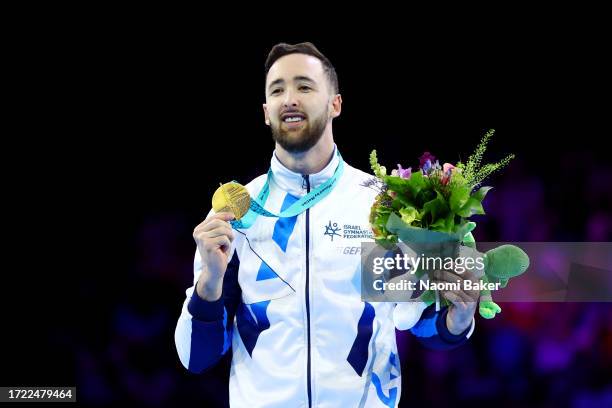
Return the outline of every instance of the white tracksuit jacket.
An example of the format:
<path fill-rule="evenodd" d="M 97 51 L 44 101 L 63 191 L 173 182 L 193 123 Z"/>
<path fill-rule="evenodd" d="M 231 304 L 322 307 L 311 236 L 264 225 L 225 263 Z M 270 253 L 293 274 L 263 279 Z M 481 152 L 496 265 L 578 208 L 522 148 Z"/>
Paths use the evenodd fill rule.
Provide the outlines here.
<path fill-rule="evenodd" d="M 362 241 L 373 242 L 368 220 L 370 209 L 377 192 L 361 184 L 373 176 L 345 164 L 344 172 L 329 195 L 306 211 L 292 218 L 271 218 L 260 216 L 250 229 L 236 230 L 231 259 L 224 277 L 222 298 L 214 302 L 203 301 L 194 290 L 201 268 L 201 258 L 196 250 L 193 285 L 189 288 L 175 332 L 176 345 L 181 362 L 190 371 L 199 373 L 215 364 L 231 348 L 230 401 L 231 407 L 335 407 L 398 407 L 401 389 L 401 377 L 393 317 L 394 303 L 361 301 L 361 270 L 360 245 Z M 284 167 L 273 154 L 271 165 L 273 176 L 266 208 L 278 213 L 332 176 L 340 160 L 335 153 L 330 163 L 317 174 L 303 176 Z M 436 312 L 433 305 L 423 311 L 420 320 L 410 331 L 429 348 L 448 349 L 462 345 L 473 332 L 474 325 L 463 333 L 455 336 L 448 332 L 445 322 L 446 309 Z M 246 186 L 252 196 L 257 196 L 267 177 L 262 174 Z"/>

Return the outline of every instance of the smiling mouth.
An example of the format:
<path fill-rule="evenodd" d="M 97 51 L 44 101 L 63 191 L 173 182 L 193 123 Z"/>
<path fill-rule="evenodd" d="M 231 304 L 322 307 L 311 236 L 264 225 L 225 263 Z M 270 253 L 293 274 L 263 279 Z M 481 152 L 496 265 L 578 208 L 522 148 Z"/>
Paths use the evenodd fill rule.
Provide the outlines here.
<path fill-rule="evenodd" d="M 303 121 L 305 119 L 297 117 L 291 117 L 293 118 L 288 118 L 282 121 L 285 123 L 298 123 Z"/>
<path fill-rule="evenodd" d="M 306 121 L 306 119 L 304 115 L 297 113 L 286 113 L 288 114 L 284 114 L 281 118 L 282 122 L 286 124 L 291 126 L 301 124 Z"/>

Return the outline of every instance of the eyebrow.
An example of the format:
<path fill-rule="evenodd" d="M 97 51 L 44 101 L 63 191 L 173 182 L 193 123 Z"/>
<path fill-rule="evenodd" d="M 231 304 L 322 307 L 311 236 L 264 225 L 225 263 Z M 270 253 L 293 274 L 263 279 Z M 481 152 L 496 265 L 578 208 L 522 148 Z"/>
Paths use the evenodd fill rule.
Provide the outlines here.
<path fill-rule="evenodd" d="M 296 76 L 292 79 L 295 81 L 305 81 L 313 84 L 317 83 L 312 79 L 306 76 L 301 75 L 303 76 Z M 274 86 L 279 84 L 283 84 L 285 82 L 283 79 L 279 78 L 270 83 L 269 87 L 268 85 L 268 90 L 269 90 Z"/>

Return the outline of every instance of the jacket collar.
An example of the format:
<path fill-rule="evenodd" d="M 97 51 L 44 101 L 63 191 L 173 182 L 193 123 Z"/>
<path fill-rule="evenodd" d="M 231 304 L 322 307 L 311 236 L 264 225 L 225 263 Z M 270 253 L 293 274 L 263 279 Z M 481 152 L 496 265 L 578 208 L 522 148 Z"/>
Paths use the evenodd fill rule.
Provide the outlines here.
<path fill-rule="evenodd" d="M 306 182 L 303 175 L 292 171 L 285 167 L 278 159 L 274 151 L 271 161 L 271 168 L 275 184 L 288 193 L 295 196 L 303 196 L 306 192 Z M 337 153 L 337 147 L 334 143 L 334 149 L 332 155 L 328 164 L 318 173 L 309 175 L 310 186 L 311 190 L 317 187 L 332 177 L 339 163 L 339 159 Z"/>

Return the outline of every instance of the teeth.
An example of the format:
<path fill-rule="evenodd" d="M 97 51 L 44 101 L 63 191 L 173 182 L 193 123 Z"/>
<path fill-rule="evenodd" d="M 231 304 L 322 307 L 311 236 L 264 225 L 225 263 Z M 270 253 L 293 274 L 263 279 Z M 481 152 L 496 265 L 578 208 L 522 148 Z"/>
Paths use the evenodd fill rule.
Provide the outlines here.
<path fill-rule="evenodd" d="M 302 120 L 302 118 L 300 117 L 289 117 L 284 120 L 286 122 L 297 122 Z"/>

